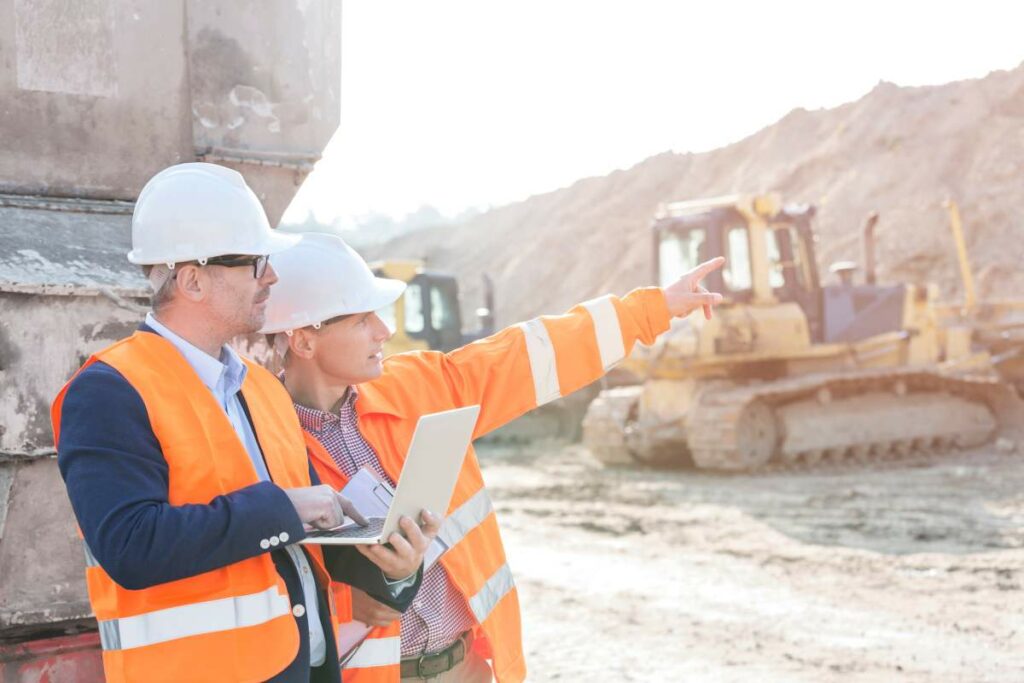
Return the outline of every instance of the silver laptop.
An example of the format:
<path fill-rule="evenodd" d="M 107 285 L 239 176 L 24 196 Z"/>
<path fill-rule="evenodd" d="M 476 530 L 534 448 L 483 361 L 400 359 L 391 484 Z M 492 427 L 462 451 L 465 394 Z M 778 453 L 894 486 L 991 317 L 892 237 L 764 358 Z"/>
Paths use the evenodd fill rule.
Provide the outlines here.
<path fill-rule="evenodd" d="M 480 409 L 479 404 L 466 407 L 424 415 L 419 418 L 391 504 L 385 517 L 368 517 L 370 524 L 364 527 L 352 522 L 333 529 L 310 531 L 301 543 L 347 545 L 385 543 L 392 533 L 400 530 L 399 520 L 404 515 L 420 523 L 420 512 L 425 509 L 443 517 L 447 512 L 463 461 L 469 447 Z"/>

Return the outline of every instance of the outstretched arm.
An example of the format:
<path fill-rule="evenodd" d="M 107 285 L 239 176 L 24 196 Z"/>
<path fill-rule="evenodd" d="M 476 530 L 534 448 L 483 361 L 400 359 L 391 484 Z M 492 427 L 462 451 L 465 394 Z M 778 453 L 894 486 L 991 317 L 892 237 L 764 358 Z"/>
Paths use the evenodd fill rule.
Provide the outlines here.
<path fill-rule="evenodd" d="M 652 344 L 657 336 L 668 329 L 671 317 L 683 317 L 702 307 L 705 317 L 711 317 L 712 307 L 722 300 L 719 294 L 707 292 L 699 282 L 725 262 L 718 257 L 699 266 L 666 288 L 640 288 L 623 297 L 606 296 L 580 304 L 562 316 L 544 316 L 512 326 L 490 337 L 472 343 L 447 354 L 432 352 L 416 352 L 395 355 L 386 360 L 384 375 L 359 390 L 378 393 L 394 404 L 408 403 L 409 411 L 437 410 L 480 403 L 481 415 L 473 438 L 488 433 L 532 409 L 566 395 L 598 379 L 628 355 L 636 343 Z"/>

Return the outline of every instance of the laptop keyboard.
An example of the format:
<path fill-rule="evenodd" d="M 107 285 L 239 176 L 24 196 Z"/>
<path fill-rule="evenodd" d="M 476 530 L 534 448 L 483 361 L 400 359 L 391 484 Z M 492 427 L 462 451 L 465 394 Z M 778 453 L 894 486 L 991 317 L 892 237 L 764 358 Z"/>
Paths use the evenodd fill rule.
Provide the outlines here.
<path fill-rule="evenodd" d="M 312 538 L 372 538 L 380 535 L 383 529 L 385 518 L 381 517 L 370 517 L 368 525 L 364 527 L 353 524 L 353 525 L 331 530 L 315 530 L 307 533 L 307 537 Z"/>

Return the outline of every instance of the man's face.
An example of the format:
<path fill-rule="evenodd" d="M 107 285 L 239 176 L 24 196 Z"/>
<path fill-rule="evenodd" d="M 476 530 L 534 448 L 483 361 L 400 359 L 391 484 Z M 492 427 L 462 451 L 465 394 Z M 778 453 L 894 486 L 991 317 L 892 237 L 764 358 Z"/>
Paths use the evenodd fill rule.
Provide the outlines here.
<path fill-rule="evenodd" d="M 371 380 L 380 376 L 382 372 L 383 344 L 391 337 L 391 332 L 383 321 L 373 312 L 356 314 L 325 326 L 319 330 L 316 336 L 315 362 L 319 371 L 341 384 L 352 385 Z"/>
<path fill-rule="evenodd" d="M 266 270 L 259 279 L 255 279 L 252 265 L 229 267 L 209 264 L 205 269 L 209 274 L 213 285 L 209 300 L 211 313 L 216 317 L 230 336 L 255 333 L 264 325 L 266 314 L 266 305 L 270 292 L 270 288 L 278 279 L 273 267 L 268 264 Z"/>

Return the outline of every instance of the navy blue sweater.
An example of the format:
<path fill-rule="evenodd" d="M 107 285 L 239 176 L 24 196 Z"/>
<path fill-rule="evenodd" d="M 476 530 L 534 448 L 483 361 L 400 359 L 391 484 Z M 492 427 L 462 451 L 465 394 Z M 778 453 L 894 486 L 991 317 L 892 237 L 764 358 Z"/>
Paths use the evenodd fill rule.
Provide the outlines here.
<path fill-rule="evenodd" d="M 284 550 L 262 550 L 260 541 L 286 532 L 295 542 L 305 537 L 303 526 L 285 492 L 273 482 L 260 482 L 213 499 L 206 505 L 171 505 L 168 501 L 168 467 L 150 423 L 147 410 L 138 392 L 111 366 L 97 362 L 80 372 L 69 387 L 62 409 L 58 462 L 78 524 L 93 555 L 115 582 L 127 589 L 140 589 L 210 571 L 269 551 L 287 587 L 293 606 L 305 600 L 296 568 Z M 332 578 L 354 585 L 394 609 L 405 611 L 418 590 L 421 576 L 395 600 L 378 568 L 351 547 L 324 546 L 326 563 Z M 309 664 L 309 639 L 305 613 L 296 619 L 301 640 L 299 652 L 290 666 L 271 680 L 286 681 L 341 680 L 324 591 L 321 586 L 319 603 L 328 649 L 326 664 L 311 671 Z M 310 476 L 314 485 L 320 482 L 310 465 Z"/>

